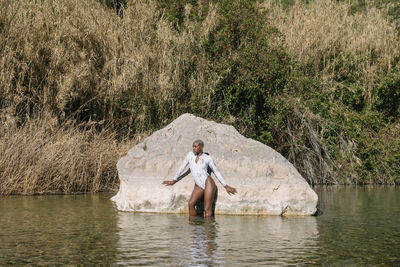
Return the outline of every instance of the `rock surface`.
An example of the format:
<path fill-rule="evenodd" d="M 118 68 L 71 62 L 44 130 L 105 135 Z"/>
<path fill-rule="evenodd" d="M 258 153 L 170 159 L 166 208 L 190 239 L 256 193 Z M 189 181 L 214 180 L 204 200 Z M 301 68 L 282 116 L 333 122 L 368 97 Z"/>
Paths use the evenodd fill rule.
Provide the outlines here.
<path fill-rule="evenodd" d="M 163 180 L 172 179 L 188 152 L 192 151 L 192 142 L 197 139 L 202 139 L 205 144 L 204 151 L 210 153 L 215 163 L 228 185 L 237 188 L 238 194 L 232 196 L 228 195 L 216 178 L 212 175 L 219 189 L 215 214 L 260 215 L 311 215 L 315 213 L 318 199 L 317 195 L 289 161 L 273 149 L 257 141 L 245 137 L 239 134 L 234 127 L 206 120 L 190 114 L 183 114 L 169 125 L 162 129 L 155 132 L 141 143 L 133 147 L 128 154 L 119 160 L 117 165 L 120 182 L 119 192 L 111 199 L 116 202 L 118 210 L 129 211 L 175 213 L 188 213 L 187 203 L 193 189 L 194 183 L 191 173 L 174 185 L 167 187 L 161 184 Z"/>

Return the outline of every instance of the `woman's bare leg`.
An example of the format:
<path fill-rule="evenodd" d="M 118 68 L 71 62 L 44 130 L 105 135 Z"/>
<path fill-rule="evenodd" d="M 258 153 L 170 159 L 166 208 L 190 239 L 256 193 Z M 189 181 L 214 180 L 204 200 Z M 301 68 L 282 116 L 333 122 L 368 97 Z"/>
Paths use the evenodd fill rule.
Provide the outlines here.
<path fill-rule="evenodd" d="M 212 215 L 212 206 L 214 198 L 216 187 L 216 185 L 212 178 L 209 176 L 206 181 L 205 185 L 204 196 L 204 207 L 205 217 L 211 217 Z"/>
<path fill-rule="evenodd" d="M 203 196 L 204 190 L 198 186 L 196 185 L 195 185 L 191 196 L 188 204 L 189 208 L 189 215 L 191 216 L 195 216 L 197 215 L 196 211 L 195 206 L 198 200 Z"/>

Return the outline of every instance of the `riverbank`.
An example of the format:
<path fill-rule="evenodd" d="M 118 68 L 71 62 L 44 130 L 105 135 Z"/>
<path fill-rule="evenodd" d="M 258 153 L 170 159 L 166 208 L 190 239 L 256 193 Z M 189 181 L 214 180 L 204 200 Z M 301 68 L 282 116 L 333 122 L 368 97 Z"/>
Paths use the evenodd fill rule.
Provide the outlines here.
<path fill-rule="evenodd" d="M 400 91 L 400 67 L 399 6 L 395 1 L 384 4 L 376 0 L 365 4 L 358 1 L 332 2 L 317 0 L 305 4 L 301 1 L 279 1 L 232 1 L 129 1 L 119 6 L 119 13 L 100 3 L 109 1 L 9 1 L 0 2 L 0 65 L 2 72 L 0 79 L 0 194 L 32 194 L 44 192 L 90 192 L 105 191 L 119 187 L 115 163 L 131 147 L 148 134 L 163 127 L 183 113 L 189 112 L 201 117 L 232 125 L 242 134 L 271 146 L 292 162 L 310 184 L 400 184 Z"/>

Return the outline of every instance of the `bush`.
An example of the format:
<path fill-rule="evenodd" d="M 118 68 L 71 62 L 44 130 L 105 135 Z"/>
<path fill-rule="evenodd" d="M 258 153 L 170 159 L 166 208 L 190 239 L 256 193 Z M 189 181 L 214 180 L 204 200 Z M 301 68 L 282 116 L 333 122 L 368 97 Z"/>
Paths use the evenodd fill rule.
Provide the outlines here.
<path fill-rule="evenodd" d="M 385 116 L 386 120 L 390 121 L 394 121 L 399 118 L 400 114 L 400 71 L 395 69 L 384 76 L 377 87 L 376 91 L 376 95 L 375 108 Z"/>
<path fill-rule="evenodd" d="M 209 114 L 216 114 L 223 120 L 230 120 L 234 117 L 235 125 L 245 134 L 263 142 L 272 143 L 272 138 L 270 125 L 266 124 L 268 117 L 277 107 L 272 99 L 283 92 L 287 83 L 290 64 L 290 59 L 282 48 L 269 45 L 281 35 L 276 29 L 263 23 L 264 17 L 257 9 L 256 1 L 222 1 L 219 10 L 220 20 L 214 31 L 211 32 L 209 40 L 204 43 L 204 47 L 207 54 L 212 73 L 211 76 L 220 76 L 211 95 L 214 102 Z"/>

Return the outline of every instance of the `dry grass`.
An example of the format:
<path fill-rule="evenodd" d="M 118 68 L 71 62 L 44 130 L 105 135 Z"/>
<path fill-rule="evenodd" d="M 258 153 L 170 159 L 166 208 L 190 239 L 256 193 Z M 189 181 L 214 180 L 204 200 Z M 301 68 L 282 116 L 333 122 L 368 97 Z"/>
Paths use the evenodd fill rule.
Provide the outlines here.
<path fill-rule="evenodd" d="M 395 25 L 389 22 L 386 18 L 383 10 L 375 8 L 371 0 L 364 12 L 351 14 L 351 3 L 333 1 L 319 0 L 311 1 L 308 5 L 302 1 L 296 0 L 295 4 L 287 11 L 269 1 L 265 1 L 264 6 L 269 12 L 269 20 L 284 34 L 282 41 L 292 56 L 300 62 L 313 65 L 315 69 L 320 70 L 320 74 L 331 91 L 335 90 L 345 85 L 333 81 L 340 77 L 351 75 L 358 80 L 358 85 L 364 89 L 364 94 L 367 104 L 371 106 L 373 95 L 373 90 L 379 78 L 397 64 L 400 54 L 400 38 L 397 33 Z"/>
<path fill-rule="evenodd" d="M 182 96 L 197 94 L 198 90 L 207 89 L 209 82 L 205 80 L 205 69 L 199 68 L 195 74 L 188 72 L 194 63 L 204 62 L 204 53 L 197 49 L 215 23 L 216 18 L 215 9 L 212 5 L 207 18 L 202 25 L 192 24 L 186 19 L 186 28 L 181 32 L 175 31 L 153 1 L 129 1 L 122 19 L 113 12 L 95 1 L 62 0 L 54 1 L 5 0 L 0 3 L 0 29 L 2 33 L 0 43 L 1 58 L 0 65 L 2 72 L 0 79 L 0 106 L 7 110 L 7 114 L 21 118 L 28 118 L 34 113 L 45 112 L 59 118 L 69 117 L 83 119 L 104 120 L 114 125 L 128 125 L 128 132 L 132 127 L 136 131 L 147 129 L 151 119 L 150 113 L 151 105 L 156 106 L 158 111 L 157 120 L 163 122 L 173 113 L 181 112 L 188 104 L 181 101 Z"/>
<path fill-rule="evenodd" d="M 178 113 L 190 104 L 180 100 L 184 97 L 207 89 L 205 70 L 200 67 L 194 75 L 187 72 L 195 62 L 205 67 L 204 54 L 196 49 L 215 24 L 216 16 L 215 9 L 212 5 L 206 19 L 199 25 L 185 20 L 185 31 L 175 31 L 153 1 L 129 1 L 123 19 L 97 1 L 61 0 L 29 1 L 4 0 L 0 2 L 0 119 L 1 126 L 0 145 L 0 194 L 56 192 L 93 192 L 115 188 L 117 180 L 116 161 L 129 148 L 124 142 L 116 141 L 116 136 L 129 136 L 132 131 L 137 136 L 127 144 L 133 145 L 138 140 L 140 133 L 148 131 L 156 124 L 153 120 L 163 123 L 171 117 L 171 113 Z M 67 125 L 71 120 L 80 122 L 82 126 Z M 106 128 L 111 130 L 98 133 L 94 129 Z M 157 106 L 157 115 L 152 109 Z"/>
<path fill-rule="evenodd" d="M 91 129 L 79 130 L 73 127 L 59 127 L 54 119 L 31 120 L 21 127 L 8 127 L 4 125 L 0 128 L 0 191 L 0 195 L 19 194 L 89 192 L 94 192 L 117 189 L 118 183 L 117 174 L 115 166 L 117 161 L 135 141 L 125 142 L 117 142 L 114 134 L 106 131 L 99 133 Z"/>

